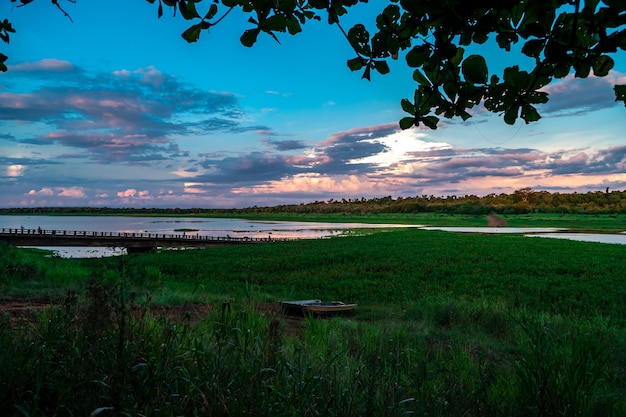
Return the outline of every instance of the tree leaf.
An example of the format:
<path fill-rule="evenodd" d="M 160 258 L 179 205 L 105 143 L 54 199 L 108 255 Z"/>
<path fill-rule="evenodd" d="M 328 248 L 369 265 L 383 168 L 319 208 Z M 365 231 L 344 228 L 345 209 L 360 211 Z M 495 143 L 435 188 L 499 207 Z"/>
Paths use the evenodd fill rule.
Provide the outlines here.
<path fill-rule="evenodd" d="M 615 85 L 614 88 L 616 99 L 616 101 L 623 101 L 626 108 L 626 85 Z"/>
<path fill-rule="evenodd" d="M 349 68 L 353 71 L 359 70 L 367 63 L 361 57 L 357 57 L 347 61 L 347 64 Z"/>
<path fill-rule="evenodd" d="M 409 67 L 416 68 L 421 67 L 426 61 L 429 57 L 431 52 L 431 48 L 428 44 L 423 44 L 417 46 L 413 48 L 407 53 L 406 57 L 406 61 Z"/>
<path fill-rule="evenodd" d="M 614 60 L 610 57 L 606 55 L 602 55 L 597 58 L 593 63 L 593 67 L 594 75 L 601 77 L 607 76 L 609 72 L 614 66 Z"/>
<path fill-rule="evenodd" d="M 386 61 L 382 60 L 375 60 L 377 61 L 373 61 L 374 67 L 379 74 L 383 75 L 389 73 L 390 71 L 389 67 Z"/>
<path fill-rule="evenodd" d="M 286 21 L 287 29 L 289 34 L 294 35 L 302 31 L 301 25 L 300 24 L 298 20 L 294 18 L 295 19 L 289 19 Z"/>
<path fill-rule="evenodd" d="M 434 116 L 426 116 L 421 119 L 421 122 L 426 126 L 433 130 L 436 130 L 439 119 L 438 117 Z"/>
<path fill-rule="evenodd" d="M 474 34 L 472 38 L 473 42 L 477 43 L 478 44 L 483 44 L 488 41 L 488 37 L 487 33 L 482 32 L 478 32 Z"/>
<path fill-rule="evenodd" d="M 519 107 L 518 105 L 513 105 L 506 109 L 504 115 L 504 122 L 510 125 L 513 125 L 518 117 Z"/>
<path fill-rule="evenodd" d="M 370 52 L 369 43 L 370 36 L 364 25 L 358 24 L 351 28 L 348 32 L 348 39 L 350 43 L 357 53 L 367 56 L 369 56 Z"/>
<path fill-rule="evenodd" d="M 182 1 L 178 3 L 180 12 L 184 19 L 189 20 L 195 19 L 196 18 L 200 18 L 200 17 L 195 7 L 195 3 L 191 0 L 190 1 L 184 2 Z"/>
<path fill-rule="evenodd" d="M 284 16 L 280 15 L 273 15 L 262 21 L 261 29 L 267 32 L 275 31 L 284 32 L 287 25 L 287 20 Z"/>
<path fill-rule="evenodd" d="M 362 79 L 366 79 L 369 81 L 371 81 L 371 68 L 368 64 L 363 72 Z"/>
<path fill-rule="evenodd" d="M 244 32 L 240 38 L 240 42 L 245 46 L 249 47 L 253 46 L 257 39 L 258 35 L 261 31 L 257 28 L 253 29 L 249 29 Z"/>
<path fill-rule="evenodd" d="M 401 100 L 401 106 L 403 110 L 407 113 L 412 114 L 410 115 L 415 115 L 416 112 L 414 104 L 409 101 L 407 98 Z"/>
<path fill-rule="evenodd" d="M 522 48 L 521 52 L 530 57 L 535 57 L 533 58 L 538 58 L 545 45 L 545 41 L 541 39 L 533 39 L 526 42 Z"/>
<path fill-rule="evenodd" d="M 463 61 L 462 66 L 462 72 L 465 80 L 473 84 L 483 84 L 487 83 L 488 75 L 488 71 L 485 59 L 479 55 L 470 55 Z"/>
<path fill-rule="evenodd" d="M 417 83 L 421 85 L 430 86 L 431 84 L 430 80 L 418 69 L 415 69 L 413 73 L 413 78 Z"/>
<path fill-rule="evenodd" d="M 218 12 L 218 8 L 216 4 L 211 4 L 211 5 L 204 17 L 205 20 L 209 20 L 213 18 L 217 13 Z"/>
<path fill-rule="evenodd" d="M 0 54 L 0 72 L 6 72 L 8 68 L 7 67 L 5 64 L 5 63 L 8 58 L 7 56 L 1 53 Z"/>
<path fill-rule="evenodd" d="M 399 122 L 400 127 L 403 131 L 404 130 L 408 129 L 414 126 L 414 118 L 412 117 L 403 117 Z"/>
<path fill-rule="evenodd" d="M 201 23 L 193 25 L 183 32 L 182 36 L 188 43 L 192 43 L 197 41 L 199 38 L 201 30 L 202 30 Z"/>
<path fill-rule="evenodd" d="M 580 78 L 584 78 L 588 77 L 591 70 L 591 66 L 589 62 L 587 61 L 580 61 L 582 62 L 575 63 L 574 67 L 575 71 L 575 77 Z"/>
<path fill-rule="evenodd" d="M 527 124 L 531 122 L 535 122 L 542 118 L 541 117 L 535 107 L 529 104 L 526 104 L 522 106 L 521 115 L 521 117 Z"/>

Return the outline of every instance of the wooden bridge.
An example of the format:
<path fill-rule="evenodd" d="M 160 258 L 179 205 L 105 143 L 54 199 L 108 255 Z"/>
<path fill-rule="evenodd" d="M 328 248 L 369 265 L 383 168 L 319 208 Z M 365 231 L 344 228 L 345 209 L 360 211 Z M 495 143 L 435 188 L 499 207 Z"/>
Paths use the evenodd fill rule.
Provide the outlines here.
<path fill-rule="evenodd" d="M 55 246 L 94 247 L 125 247 L 128 253 L 139 252 L 145 252 L 155 250 L 160 247 L 195 248 L 210 247 L 243 244 L 269 243 L 284 239 L 264 238 L 203 236 L 195 234 L 164 234 L 142 233 L 83 231 L 50 230 L 38 229 L 20 229 L 2 228 L 0 234 L 0 240 L 15 246 L 32 246 L 36 247 Z"/>

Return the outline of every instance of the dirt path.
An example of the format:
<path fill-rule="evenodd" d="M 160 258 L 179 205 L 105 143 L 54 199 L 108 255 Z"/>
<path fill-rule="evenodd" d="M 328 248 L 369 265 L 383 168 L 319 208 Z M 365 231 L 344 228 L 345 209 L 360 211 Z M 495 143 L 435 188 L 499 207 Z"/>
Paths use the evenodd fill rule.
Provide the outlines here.
<path fill-rule="evenodd" d="M 489 215 L 486 217 L 488 224 L 489 227 L 506 227 L 508 226 L 508 222 L 504 219 L 496 215 Z"/>

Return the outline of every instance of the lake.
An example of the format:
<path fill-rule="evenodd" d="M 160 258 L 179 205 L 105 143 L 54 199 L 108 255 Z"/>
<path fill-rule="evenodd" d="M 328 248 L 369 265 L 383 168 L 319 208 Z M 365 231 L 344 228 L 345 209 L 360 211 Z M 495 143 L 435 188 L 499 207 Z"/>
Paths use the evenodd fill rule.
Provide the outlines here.
<path fill-rule="evenodd" d="M 264 221 L 240 219 L 216 218 L 160 217 L 93 216 L 22 216 L 0 215 L 0 228 L 24 229 L 33 229 L 77 231 L 165 234 L 182 234 L 184 229 L 186 235 L 225 237 L 274 238 L 305 239 L 324 238 L 349 234 L 358 229 L 383 229 L 409 227 L 420 227 L 413 225 L 345 223 L 300 222 L 286 221 Z M 126 254 L 125 248 L 63 247 L 45 247 L 44 249 L 53 250 L 56 255 L 64 257 L 99 257 Z"/>
<path fill-rule="evenodd" d="M 422 229 L 431 230 L 439 230 L 460 233 L 489 233 L 493 234 L 510 233 L 520 233 L 528 237 L 555 238 L 599 243 L 614 244 L 622 244 L 626 245 L 626 231 L 618 234 L 598 233 L 577 233 L 573 232 L 567 233 L 567 229 L 551 228 L 539 228 L 507 227 L 447 227 L 423 226 Z"/>
<path fill-rule="evenodd" d="M 415 227 L 431 230 L 440 230 L 459 233 L 521 233 L 531 237 L 558 238 L 612 244 L 626 244 L 626 234 L 610 234 L 564 233 L 564 229 L 547 228 L 477 227 L 437 227 L 413 225 L 310 222 L 278 221 L 268 221 L 220 218 L 99 216 L 24 216 L 0 215 L 0 228 L 18 228 L 54 230 L 132 233 L 179 234 L 184 230 L 187 235 L 230 237 L 311 239 L 347 235 L 359 229 L 381 229 Z M 61 257 L 97 257 L 126 254 L 125 248 L 45 247 Z"/>

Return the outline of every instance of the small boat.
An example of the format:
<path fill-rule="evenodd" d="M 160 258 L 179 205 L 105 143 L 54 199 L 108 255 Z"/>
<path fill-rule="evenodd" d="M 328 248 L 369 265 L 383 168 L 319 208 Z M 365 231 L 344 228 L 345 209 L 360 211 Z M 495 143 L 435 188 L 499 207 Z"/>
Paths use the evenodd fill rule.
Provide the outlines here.
<path fill-rule="evenodd" d="M 284 301 L 280 303 L 284 311 L 299 311 L 302 313 L 307 313 L 319 315 L 324 315 L 343 312 L 348 312 L 354 310 L 358 304 L 346 304 L 340 301 L 335 301 L 325 302 L 318 299 L 310 299 L 312 300 Z"/>

